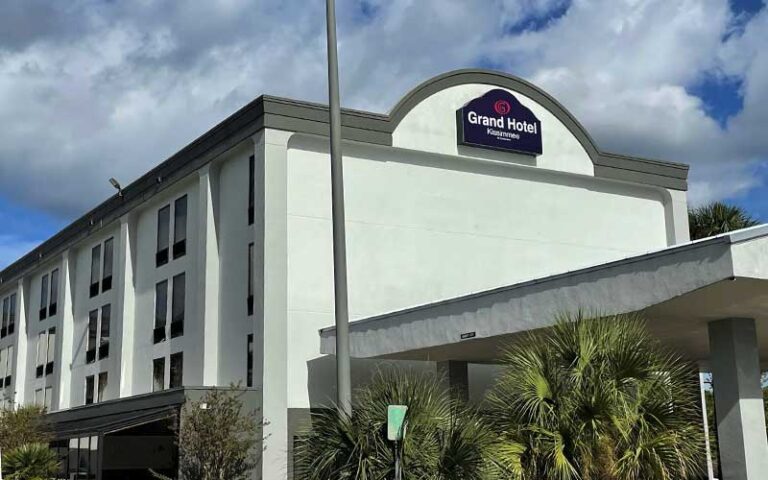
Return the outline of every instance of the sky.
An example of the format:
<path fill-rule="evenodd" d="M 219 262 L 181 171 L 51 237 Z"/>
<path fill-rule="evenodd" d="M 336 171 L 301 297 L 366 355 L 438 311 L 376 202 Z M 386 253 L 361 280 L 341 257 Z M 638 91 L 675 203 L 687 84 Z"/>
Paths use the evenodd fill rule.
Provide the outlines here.
<path fill-rule="evenodd" d="M 496 69 L 527 79 L 554 95 L 582 122 L 603 150 L 691 164 L 689 202 L 693 206 L 720 199 L 738 204 L 760 220 L 768 222 L 768 10 L 760 0 L 337 0 L 342 105 L 386 114 L 408 90 L 434 75 L 458 68 L 476 67 Z M 0 268 L 6 266 L 111 195 L 110 176 L 126 185 L 262 93 L 320 102 L 327 101 L 324 2 L 320 0 L 135 0 L 129 3 L 110 0 L 3 0 L 0 4 Z"/>

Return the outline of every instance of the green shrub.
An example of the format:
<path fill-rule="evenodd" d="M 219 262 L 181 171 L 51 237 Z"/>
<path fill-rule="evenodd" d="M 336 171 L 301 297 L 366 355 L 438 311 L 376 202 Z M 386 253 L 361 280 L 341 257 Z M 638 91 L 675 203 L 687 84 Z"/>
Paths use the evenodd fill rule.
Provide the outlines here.
<path fill-rule="evenodd" d="M 351 418 L 335 408 L 327 408 L 312 415 L 312 426 L 299 435 L 296 450 L 297 465 L 296 478 L 307 480 L 345 479 L 364 480 L 379 480 L 394 478 L 395 447 L 399 449 L 402 456 L 404 479 L 461 480 L 477 480 L 493 478 L 495 465 L 492 460 L 496 445 L 495 436 L 486 423 L 475 411 L 452 399 L 440 380 L 432 376 L 402 371 L 377 372 L 371 384 L 355 391 Z M 396 445 L 386 439 L 388 405 L 408 405 L 405 422 L 406 434 L 404 441 Z"/>
<path fill-rule="evenodd" d="M 3 454 L 2 465 L 5 480 L 47 480 L 55 477 L 59 468 L 59 464 L 56 453 L 49 448 L 47 444 L 39 443 L 30 443 L 15 448 Z"/>
<path fill-rule="evenodd" d="M 641 318 L 635 315 L 620 315 L 587 320 L 579 316 L 563 319 L 553 328 L 530 333 L 507 352 L 505 372 L 489 396 L 490 412 L 503 443 L 518 447 L 505 455 L 506 464 L 518 466 L 520 476 L 525 479 L 674 480 L 699 478 L 705 464 L 697 369 L 662 348 L 647 332 Z"/>

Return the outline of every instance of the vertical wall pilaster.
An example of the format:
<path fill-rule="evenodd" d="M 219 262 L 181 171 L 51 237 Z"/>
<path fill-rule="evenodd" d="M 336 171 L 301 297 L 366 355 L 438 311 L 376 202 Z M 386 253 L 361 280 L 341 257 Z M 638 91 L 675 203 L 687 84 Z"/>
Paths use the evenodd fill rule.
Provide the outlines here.
<path fill-rule="evenodd" d="M 262 414 L 267 424 L 264 429 L 265 447 L 262 457 L 261 478 L 278 480 L 287 478 L 288 464 L 287 329 L 287 159 L 289 132 L 265 130 L 254 139 L 255 149 L 256 184 L 255 243 L 254 280 L 256 278 L 254 328 L 262 350 L 255 355 L 254 376 L 261 381 L 262 397 Z"/>
<path fill-rule="evenodd" d="M 27 369 L 28 342 L 29 328 L 29 313 L 30 309 L 28 305 L 29 292 L 23 277 L 18 281 L 17 294 L 17 317 L 16 334 L 17 338 L 14 364 L 15 368 L 14 377 L 15 392 L 14 397 L 14 403 L 18 406 L 24 404 L 26 391 Z"/>
<path fill-rule="evenodd" d="M 218 202 L 216 181 L 214 172 L 209 164 L 199 170 L 198 223 L 197 242 L 198 240 L 197 263 L 199 269 L 197 291 L 198 311 L 201 317 L 201 323 L 203 327 L 203 385 L 208 386 L 215 386 L 219 384 L 218 366 L 219 362 L 219 324 L 220 262 L 216 221 L 215 206 Z"/>
<path fill-rule="evenodd" d="M 130 214 L 120 218 L 120 228 L 117 259 L 117 310 L 119 317 L 119 323 L 120 347 L 117 352 L 119 369 L 119 397 L 126 397 L 133 394 L 134 353 L 135 349 L 135 281 L 134 277 L 135 269 L 135 250 L 136 246 L 135 229 L 135 219 Z"/>
<path fill-rule="evenodd" d="M 59 371 L 59 398 L 58 409 L 65 409 L 71 406 L 71 375 L 73 359 L 73 354 L 75 293 L 73 287 L 76 280 L 76 254 L 71 250 L 66 250 L 63 254 L 61 280 L 62 284 L 61 303 L 61 327 L 60 331 L 61 339 L 61 344 Z"/>
<path fill-rule="evenodd" d="M 667 191 L 668 197 L 665 202 L 665 211 L 667 235 L 667 242 L 670 246 L 688 242 L 690 237 L 688 218 L 688 213 L 687 192 L 669 189 Z"/>

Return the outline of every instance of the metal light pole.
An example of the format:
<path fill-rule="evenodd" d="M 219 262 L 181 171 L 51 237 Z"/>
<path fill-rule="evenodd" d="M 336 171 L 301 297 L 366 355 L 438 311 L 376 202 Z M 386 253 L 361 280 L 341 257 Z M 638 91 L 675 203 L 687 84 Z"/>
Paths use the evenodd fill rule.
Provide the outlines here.
<path fill-rule="evenodd" d="M 348 415 L 352 413 L 348 319 L 347 275 L 346 260 L 345 225 L 343 178 L 341 139 L 341 120 L 338 67 L 335 10 L 335 0 L 326 0 L 327 28 L 328 79 L 329 93 L 331 174 L 334 276 L 337 379 L 337 401 L 339 409 Z"/>

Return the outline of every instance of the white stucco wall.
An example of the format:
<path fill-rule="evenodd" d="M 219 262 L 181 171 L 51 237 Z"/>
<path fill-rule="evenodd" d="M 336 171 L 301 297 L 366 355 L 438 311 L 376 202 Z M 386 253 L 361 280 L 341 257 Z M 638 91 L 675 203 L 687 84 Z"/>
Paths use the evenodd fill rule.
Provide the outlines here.
<path fill-rule="evenodd" d="M 417 144 L 433 152 L 354 145 L 345 146 L 345 179 L 350 313 L 352 320 L 596 264 L 668 245 L 667 207 L 662 190 L 595 178 L 584 165 L 585 157 L 575 139 L 561 138 L 545 144 L 548 168 L 455 155 L 455 131 L 445 135 L 434 134 L 435 143 Z M 316 395 L 307 391 L 308 374 L 317 360 L 317 329 L 334 324 L 329 160 L 323 140 L 295 136 L 288 153 L 288 270 L 289 398 L 291 408 L 309 407 L 311 397 L 329 397 L 328 391 Z M 426 127 L 407 117 L 395 133 L 400 147 L 416 137 L 402 129 L 407 125 Z M 474 88 L 459 97 L 463 100 L 482 93 Z M 454 114 L 442 113 L 455 123 Z"/>

